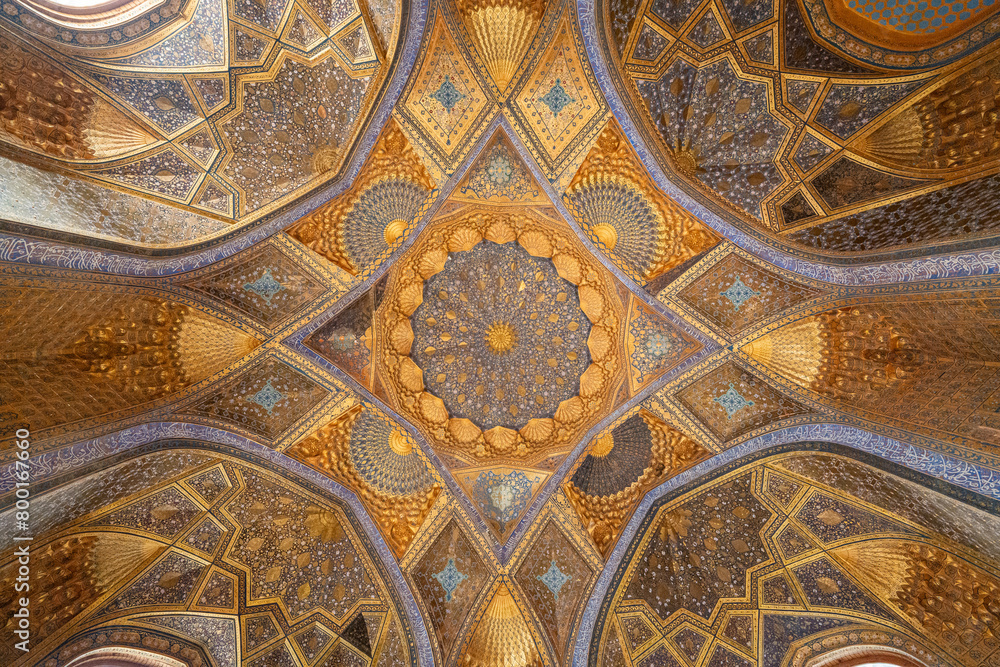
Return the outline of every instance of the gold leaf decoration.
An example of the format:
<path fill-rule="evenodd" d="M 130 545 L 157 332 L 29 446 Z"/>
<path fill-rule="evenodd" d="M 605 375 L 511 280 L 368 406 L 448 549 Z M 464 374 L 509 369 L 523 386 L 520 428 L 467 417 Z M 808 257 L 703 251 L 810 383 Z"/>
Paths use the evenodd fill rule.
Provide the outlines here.
<path fill-rule="evenodd" d="M 288 450 L 288 454 L 346 485 L 357 493 L 398 557 L 402 557 L 420 526 L 422 525 L 443 487 L 436 482 L 407 495 L 389 493 L 368 482 L 355 466 L 350 452 L 351 430 L 365 408 L 357 404 Z M 334 516 L 321 511 L 311 512 L 307 525 L 312 534 L 335 540 L 344 534 Z M 398 455 L 417 456 L 407 436 L 396 428 L 390 431 L 386 445 Z M 400 444 L 401 438 L 407 442 Z"/>
<path fill-rule="evenodd" d="M 501 584 L 487 607 L 466 648 L 463 664 L 469 667 L 541 667 L 542 661 L 528 626 L 516 602 L 505 584 Z"/>
<path fill-rule="evenodd" d="M 563 485 L 564 491 L 599 550 L 606 556 L 614 544 L 620 531 L 647 491 L 707 456 L 708 452 L 695 442 L 644 409 L 637 412 L 653 440 L 647 464 L 641 475 L 627 487 L 611 495 L 590 495 L 578 488 L 570 481 Z M 614 451 L 614 439 L 611 431 L 600 435 L 589 448 L 588 456 L 603 460 Z M 675 523 L 677 533 L 683 536 L 690 523 L 679 517 Z"/>
<path fill-rule="evenodd" d="M 566 193 L 566 200 L 589 236 L 618 266 L 636 280 L 650 281 L 718 243 L 721 237 L 702 223 L 657 188 L 635 155 L 616 122 L 612 119 L 608 123 L 570 183 Z"/>
<path fill-rule="evenodd" d="M 419 206 L 436 186 L 423 164 L 394 120 L 390 118 L 356 180 L 348 191 L 304 217 L 288 230 L 289 234 L 352 275 L 373 269 L 374 265 L 360 265 L 363 259 L 374 262 L 405 237 Z M 389 209 L 381 209 L 365 195 L 377 192 L 380 187 L 392 192 L 400 205 Z M 379 224 L 381 228 L 361 237 L 376 246 L 360 248 L 348 238 L 353 232 L 347 230 L 349 223 L 356 228 Z"/>
<path fill-rule="evenodd" d="M 459 11 L 491 76 L 501 92 L 506 89 L 525 54 L 529 45 L 537 30 L 546 6 L 544 0 L 459 0 L 458 5 Z"/>
<path fill-rule="evenodd" d="M 553 446 L 565 446 L 597 415 L 608 409 L 617 378 L 625 368 L 621 346 L 615 345 L 624 317 L 624 307 L 616 293 L 609 273 L 574 242 L 570 230 L 556 227 L 529 209 L 512 213 L 473 205 L 434 222 L 394 268 L 382 305 L 376 313 L 378 363 L 395 407 L 421 427 L 432 443 L 475 461 L 501 456 L 523 460 Z M 590 325 L 591 363 L 581 371 L 579 395 L 560 401 L 552 413 L 514 428 L 477 427 L 473 416 L 451 414 L 447 405 L 429 388 L 454 374 L 465 377 L 465 371 L 457 366 L 442 367 L 433 378 L 426 378 L 411 354 L 444 355 L 442 363 L 454 365 L 462 353 L 457 349 L 446 354 L 437 349 L 437 337 L 421 342 L 417 351 L 403 331 L 416 331 L 416 323 L 402 329 L 426 299 L 451 303 L 445 315 L 453 320 L 467 298 L 465 293 L 449 293 L 436 288 L 425 296 L 427 269 L 445 265 L 449 254 L 467 252 L 484 241 L 501 245 L 516 242 L 532 256 L 547 257 L 559 248 L 552 261 L 559 276 L 576 284 L 580 306 Z M 505 355 L 517 341 L 506 323 L 498 321 L 489 326 L 487 340 L 494 354 Z M 515 293 L 524 289 L 525 282 L 540 280 L 542 274 L 518 277 L 498 273 L 496 281 L 514 280 Z M 558 315 L 539 312 L 532 316 L 553 324 Z M 498 392 L 529 391 L 523 386 L 489 389 Z M 561 363 L 555 356 L 541 361 L 553 369 Z M 567 330 L 576 332 L 581 322 L 566 320 Z M 452 333 L 444 332 L 439 339 L 446 344 L 452 340 Z M 531 386 L 535 386 L 543 375 L 530 375 Z M 559 303 L 566 302 L 565 286 L 558 296 Z M 486 392 L 485 384 L 476 387 L 475 392 Z M 507 409 L 516 418 L 517 405 Z M 436 318 L 429 319 L 428 326 L 435 326 Z"/>

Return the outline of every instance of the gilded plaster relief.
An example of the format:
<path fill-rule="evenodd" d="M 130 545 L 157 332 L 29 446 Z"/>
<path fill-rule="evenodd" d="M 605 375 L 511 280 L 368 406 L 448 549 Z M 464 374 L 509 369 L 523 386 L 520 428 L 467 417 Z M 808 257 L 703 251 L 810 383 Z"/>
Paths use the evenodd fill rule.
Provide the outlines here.
<path fill-rule="evenodd" d="M 608 109 L 586 57 L 573 3 L 546 3 L 533 0 L 513 0 L 501 2 L 452 2 L 443 0 L 430 3 L 428 42 L 396 110 L 398 119 L 418 150 L 442 176 L 453 174 L 494 118 L 503 115 L 547 178 L 565 183 L 606 120 Z"/>
<path fill-rule="evenodd" d="M 596 415 L 602 413 L 624 370 L 619 341 L 624 312 L 607 274 L 576 248 L 568 235 L 555 232 L 539 215 L 469 212 L 430 228 L 429 243 L 417 245 L 390 284 L 378 317 L 382 374 L 400 409 L 424 425 L 436 443 L 473 461 L 506 456 L 524 460 L 569 440 Z M 541 346 L 548 356 L 534 355 Z"/>
<path fill-rule="evenodd" d="M 717 451 L 793 425 L 834 422 L 906 432 L 908 442 L 947 442 L 949 449 L 970 460 L 996 455 L 997 428 L 992 411 L 999 395 L 991 356 L 997 347 L 992 281 L 967 286 L 969 290 L 895 288 L 878 292 L 846 290 L 816 281 L 806 281 L 730 247 L 719 246 L 658 294 L 660 300 L 704 325 L 733 346 L 669 382 L 653 399 L 657 409 L 704 445 Z"/>
<path fill-rule="evenodd" d="M 1000 622 L 1000 303 L 996 249 L 997 18 L 993 2 L 915 4 L 836 0 L 687 1 L 395 0 L 144 0 L 87 10 L 33 0 L 0 1 L 0 445 L 0 603 L 4 610 L 0 663 L 14 667 L 349 667 L 402 666 L 828 667 L 861 655 L 908 667 L 998 667 Z M 30 651 L 17 648 L 19 550 L 31 552 Z"/>
<path fill-rule="evenodd" d="M 598 51 L 611 69 L 611 81 L 657 162 L 673 180 L 723 218 L 780 234 L 793 243 L 824 252 L 867 251 L 995 233 L 998 217 L 986 195 L 994 172 L 996 61 L 991 44 L 1000 28 L 992 5 L 943 3 L 919 9 L 913 4 L 788 0 L 714 4 L 703 10 L 698 3 L 598 1 Z M 969 196 L 983 199 L 973 220 L 951 213 L 966 206 Z"/>
<path fill-rule="evenodd" d="M 92 491 L 82 494 L 74 486 L 57 488 L 36 501 L 59 505 L 70 514 L 36 537 L 39 563 L 45 574 L 34 581 L 38 640 L 55 639 L 65 647 L 38 656 L 38 664 L 68 664 L 76 657 L 98 647 L 139 647 L 191 667 L 270 664 L 276 653 L 287 664 L 415 665 L 409 622 L 398 614 L 394 589 L 358 522 L 354 508 L 324 495 L 318 488 L 291 484 L 261 465 L 179 443 L 165 456 L 154 454 L 134 457 L 111 471 L 116 483 L 92 484 L 103 472 L 81 477 L 74 485 L 91 484 Z M 3 661 L 9 665 L 19 658 L 9 641 L 13 626 L 4 627 Z M 4 583 L 13 583 L 18 560 L 5 558 L 1 576 Z M 13 600 L 5 598 L 5 611 L 13 611 Z M 184 459 L 186 467 L 170 463 Z"/>
<path fill-rule="evenodd" d="M 348 0 L 331 3 L 177 1 L 136 3 L 127 14 L 135 20 L 118 25 L 109 19 L 115 13 L 93 14 L 84 9 L 62 15 L 39 10 L 35 3 L 6 2 L 0 21 L 0 50 L 4 59 L 0 143 L 4 156 L 24 163 L 33 180 L 54 172 L 82 187 L 104 187 L 132 208 L 163 207 L 152 229 L 138 237 L 127 229 L 71 221 L 64 225 L 36 221 L 26 210 L 45 205 L 46 194 L 19 187 L 20 205 L 2 212 L 13 221 L 113 240 L 131 246 L 176 246 L 214 237 L 275 214 L 296 198 L 336 181 L 359 146 L 365 124 L 382 98 L 406 22 L 406 5 L 374 2 L 371 7 Z M 98 207 L 113 214 L 123 205 L 110 201 Z"/>
<path fill-rule="evenodd" d="M 600 566 L 600 558 L 575 527 L 573 512 L 564 498 L 558 496 L 538 520 L 526 540 L 506 563 L 497 562 L 469 525 L 454 514 L 454 504 L 442 506 L 402 563 L 416 594 L 417 602 L 432 629 L 435 664 L 486 666 L 564 664 L 569 661 L 573 638 L 581 620 L 582 603 L 588 595 Z"/>
<path fill-rule="evenodd" d="M 454 472 L 457 482 L 502 544 L 550 475 L 552 469 L 590 426 L 613 406 L 627 370 L 621 339 L 625 323 L 624 307 L 606 270 L 587 258 L 564 228 L 528 209 L 490 211 L 472 206 L 434 223 L 392 273 L 376 317 L 376 376 L 396 409 L 419 428 L 434 449 Z"/>
<path fill-rule="evenodd" d="M 380 136 L 359 177 L 347 192 L 297 222 L 287 233 L 353 276 L 370 274 L 405 239 L 436 185 L 394 121 L 390 119 Z"/>
<path fill-rule="evenodd" d="M 663 480 L 675 475 L 707 455 L 706 450 L 644 409 L 640 409 L 612 428 L 599 435 L 564 488 L 566 495 L 580 516 L 596 546 L 605 556 L 614 544 L 621 529 L 647 491 Z"/>
<path fill-rule="evenodd" d="M 829 650 L 855 645 L 894 646 L 925 665 L 991 665 L 997 646 L 991 628 L 996 622 L 997 561 L 981 553 L 969 560 L 977 530 L 997 531 L 994 500 L 988 512 L 967 504 L 967 498 L 944 496 L 921 485 L 927 481 L 904 479 L 872 462 L 820 452 L 778 454 L 734 465 L 657 501 L 644 518 L 605 596 L 590 655 L 590 664 L 751 665 L 804 664 Z"/>
<path fill-rule="evenodd" d="M 398 556 L 402 556 L 422 524 L 442 489 L 440 481 L 409 435 L 375 407 L 357 404 L 289 450 L 289 455 L 323 471 L 351 488 L 364 492 L 364 502 L 387 536 Z"/>
<path fill-rule="evenodd" d="M 433 3 L 431 7 L 433 28 L 427 39 L 423 57 L 410 79 L 397 113 L 406 123 L 415 142 L 449 173 L 467 153 L 476 130 L 492 110 L 493 102 L 480 71 L 470 65 L 467 55 L 456 40 L 454 23 L 446 13 L 442 3 Z"/>
<path fill-rule="evenodd" d="M 1000 425 L 996 418 L 1000 395 L 996 370 L 1000 328 L 994 309 L 996 295 L 992 290 L 971 294 L 941 294 L 933 298 L 900 298 L 890 303 L 857 302 L 803 318 L 772 331 L 746 346 L 748 355 L 815 394 L 835 402 L 838 407 L 872 416 L 879 421 L 900 420 L 913 430 L 934 430 L 943 438 L 955 435 L 979 442 L 978 449 L 996 443 Z M 966 388 L 956 392 L 945 388 Z"/>
<path fill-rule="evenodd" d="M 584 147 L 596 131 L 606 110 L 606 105 L 600 94 L 593 74 L 587 66 L 578 34 L 574 27 L 573 4 L 566 4 L 558 19 L 554 18 L 544 35 L 546 48 L 537 52 L 528 65 L 527 75 L 521 81 L 520 88 L 514 95 L 509 111 L 536 161 L 546 167 L 546 171 L 552 174 L 558 173 L 575 151 Z"/>
<path fill-rule="evenodd" d="M 719 242 L 719 236 L 657 189 L 653 184 L 615 122 L 611 120 L 602 132 L 570 184 L 565 197 L 592 242 L 605 253 L 634 280 L 649 283 L 696 257 Z"/>
<path fill-rule="evenodd" d="M 542 0 L 519 2 L 515 0 L 496 2 L 476 0 L 456 4 L 477 50 L 501 95 L 506 90 L 507 86 L 514 77 L 545 11 L 546 3 Z"/>
<path fill-rule="evenodd" d="M 253 351 L 261 342 L 258 338 L 202 311 L 172 299 L 164 293 L 128 294 L 109 289 L 81 289 L 81 285 L 55 283 L 41 287 L 16 288 L 8 283 L 5 290 L 17 290 L 18 301 L 24 308 L 20 317 L 4 318 L 5 358 L 3 362 L 4 409 L 11 412 L 10 420 L 29 423 L 37 431 L 125 410 L 143 407 L 202 381 Z"/>

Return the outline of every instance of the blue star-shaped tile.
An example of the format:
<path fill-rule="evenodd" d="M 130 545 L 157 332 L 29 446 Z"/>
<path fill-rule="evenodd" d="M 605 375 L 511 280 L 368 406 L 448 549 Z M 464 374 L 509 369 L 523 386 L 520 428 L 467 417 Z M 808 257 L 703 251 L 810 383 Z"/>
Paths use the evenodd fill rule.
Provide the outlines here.
<path fill-rule="evenodd" d="M 278 390 L 273 387 L 269 379 L 265 386 L 252 396 L 250 398 L 251 401 L 261 406 L 270 414 L 277 403 L 287 397 Z"/>
<path fill-rule="evenodd" d="M 754 405 L 754 402 L 746 399 L 735 389 L 731 382 L 727 391 L 713 400 L 727 411 L 727 419 L 731 419 L 734 415 L 743 409 Z"/>
<path fill-rule="evenodd" d="M 263 298 L 269 303 L 274 295 L 286 288 L 272 276 L 270 269 L 266 269 L 261 277 L 254 281 L 243 285 L 245 290 L 255 293 Z"/>
<path fill-rule="evenodd" d="M 745 302 L 754 297 L 760 295 L 760 292 L 754 290 L 744 284 L 738 276 L 730 287 L 720 293 L 720 295 L 728 299 L 734 307 L 737 312 Z"/>
<path fill-rule="evenodd" d="M 437 91 L 430 96 L 435 99 L 450 113 L 458 101 L 466 96 L 457 90 L 450 80 L 450 76 L 446 75 L 445 79 Z"/>
<path fill-rule="evenodd" d="M 446 592 L 445 601 L 451 601 L 453 593 L 461 583 L 463 581 L 469 577 L 461 572 L 456 567 L 453 559 L 449 558 L 446 566 L 442 571 L 432 575 L 439 583 Z"/>
<path fill-rule="evenodd" d="M 559 114 L 566 106 L 575 100 L 570 98 L 561 84 L 561 80 L 558 78 L 553 86 L 540 100 L 549 107 L 553 114 Z"/>
<path fill-rule="evenodd" d="M 543 574 L 536 577 L 545 584 L 553 594 L 557 600 L 559 592 L 563 586 L 571 577 L 562 572 L 554 560 L 552 560 L 549 569 Z"/>

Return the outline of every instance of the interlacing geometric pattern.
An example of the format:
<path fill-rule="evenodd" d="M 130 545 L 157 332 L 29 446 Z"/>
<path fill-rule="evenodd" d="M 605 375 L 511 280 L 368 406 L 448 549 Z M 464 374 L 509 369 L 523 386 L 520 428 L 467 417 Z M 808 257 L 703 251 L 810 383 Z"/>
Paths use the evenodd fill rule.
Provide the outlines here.
<path fill-rule="evenodd" d="M 3 203 L 0 211 L 7 222 L 36 224 L 57 232 L 135 246 L 180 247 L 224 234 L 287 209 L 295 200 L 343 177 L 379 102 L 385 99 L 389 77 L 409 17 L 405 7 L 394 3 L 342 0 L 326 5 L 284 1 L 268 6 L 252 2 L 225 3 L 218 0 L 148 2 L 95 15 L 92 8 L 65 12 L 30 1 L 6 3 L 0 15 L 0 50 L 5 64 L 0 85 L 2 104 L 0 172 L 22 195 Z M 53 188 L 63 193 L 49 215 L 38 215 Z M 51 170 L 80 180 L 77 186 L 47 175 Z M 158 229 L 140 231 L 153 215 Z"/>
<path fill-rule="evenodd" d="M 0 664 L 15 667 L 81 667 L 124 663 L 176 667 L 819 667 L 864 659 L 928 667 L 1000 667 L 1000 49 L 1000 3 L 839 0 L 232 0 L 153 0 L 79 7 L 37 0 L 2 0 L 0 7 L 0 525 Z"/>
<path fill-rule="evenodd" d="M 586 256 L 567 233 L 552 228 L 538 215 L 473 212 L 443 220 L 400 261 L 377 317 L 381 377 L 401 412 L 421 426 L 432 442 L 473 462 L 500 457 L 531 459 L 554 445 L 567 444 L 607 409 L 611 392 L 625 369 L 617 343 L 624 316 L 607 271 Z M 456 292 L 447 277 L 452 262 L 468 292 Z M 536 269 L 531 257 L 543 258 L 550 270 Z M 541 359 L 537 346 L 559 355 Z M 456 381 L 448 383 L 446 370 L 457 375 Z M 466 302 L 478 321 L 468 320 Z M 451 258 L 469 252 L 471 258 Z"/>
<path fill-rule="evenodd" d="M 929 6 L 907 3 L 879 6 L 829 0 L 759 0 L 747 3 L 714 3 L 704 11 L 697 3 L 637 3 L 626 0 L 598 0 L 600 51 L 611 66 L 613 82 L 651 155 L 684 190 L 737 226 L 778 231 L 797 243 L 822 251 L 871 251 L 930 241 L 957 240 L 970 233 L 995 234 L 997 215 L 994 209 L 970 222 L 949 212 L 990 187 L 996 167 L 995 110 L 997 97 L 995 48 L 990 44 L 1000 32 L 994 6 L 955 14 L 948 3 Z"/>

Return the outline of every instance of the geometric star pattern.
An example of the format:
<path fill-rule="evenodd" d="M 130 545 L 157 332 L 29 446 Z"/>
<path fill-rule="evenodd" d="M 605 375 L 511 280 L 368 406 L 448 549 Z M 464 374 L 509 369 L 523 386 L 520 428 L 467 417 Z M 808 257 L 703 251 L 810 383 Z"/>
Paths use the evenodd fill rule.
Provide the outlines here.
<path fill-rule="evenodd" d="M 0 585 L 13 592 L 29 567 L 31 589 L 0 603 L 7 618 L 30 618 L 30 653 L 20 649 L 19 625 L 7 624 L 0 665 L 67 667 L 82 661 L 261 667 L 348 665 L 769 667 L 833 663 L 862 649 L 871 660 L 929 667 L 1000 665 L 996 479 L 1000 471 L 1000 284 L 997 280 L 1000 32 L 994 3 L 873 3 L 685 1 L 397 0 L 209 0 L 62 9 L 11 0 L 0 14 L 0 319 L 4 478 L 13 538 L 0 562 Z"/>

